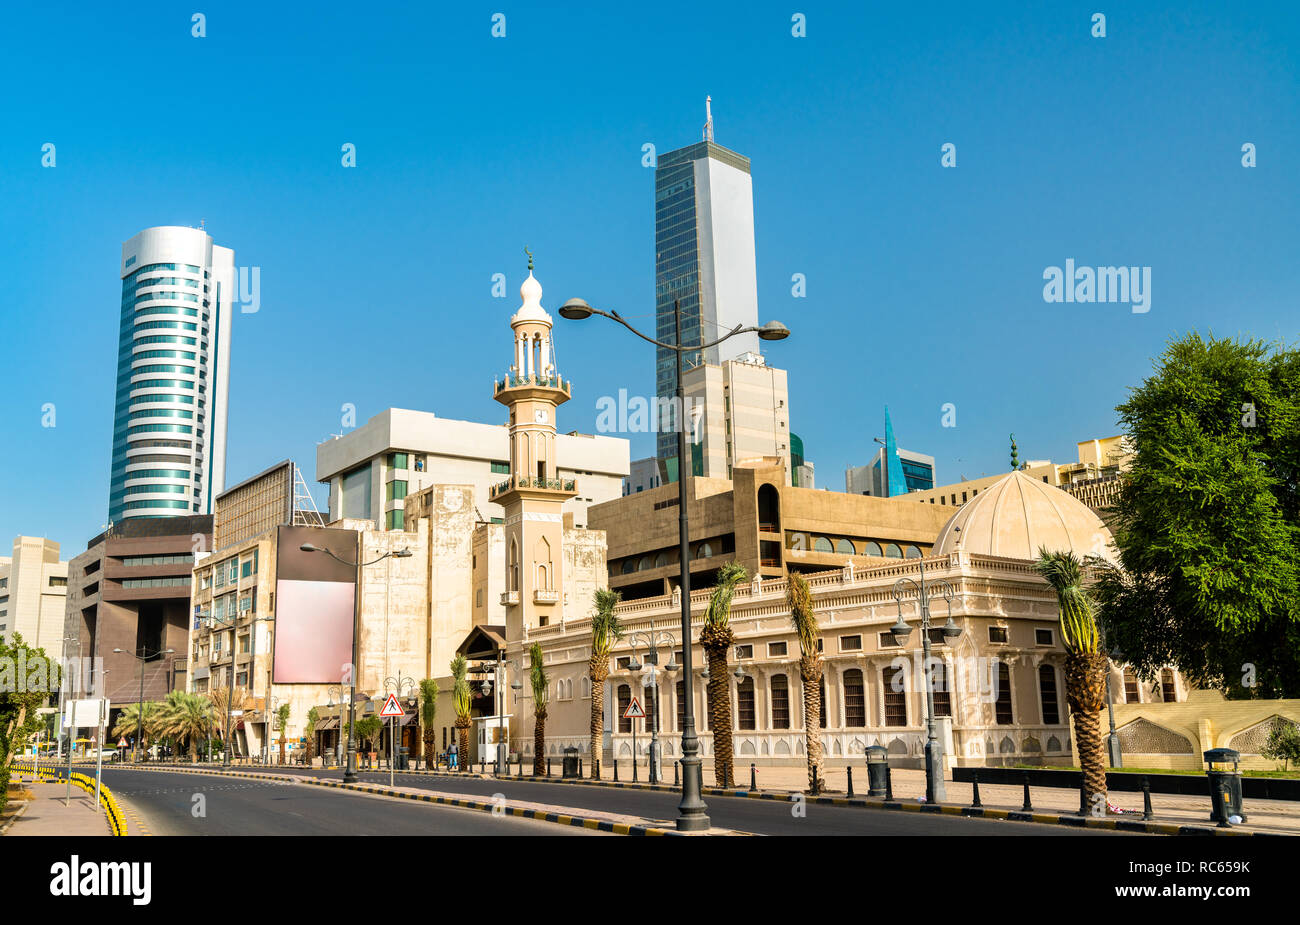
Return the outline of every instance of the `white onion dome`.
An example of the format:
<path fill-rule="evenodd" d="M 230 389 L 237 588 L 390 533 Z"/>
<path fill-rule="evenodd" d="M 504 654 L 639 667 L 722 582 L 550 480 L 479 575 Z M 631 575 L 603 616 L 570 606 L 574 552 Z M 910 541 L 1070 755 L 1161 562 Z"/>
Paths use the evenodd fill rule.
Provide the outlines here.
<path fill-rule="evenodd" d="M 511 319 L 512 326 L 523 323 L 530 322 L 543 324 L 549 327 L 552 325 L 552 317 L 541 307 L 542 287 L 535 278 L 530 268 L 529 275 L 520 288 L 522 303 L 520 307 Z"/>

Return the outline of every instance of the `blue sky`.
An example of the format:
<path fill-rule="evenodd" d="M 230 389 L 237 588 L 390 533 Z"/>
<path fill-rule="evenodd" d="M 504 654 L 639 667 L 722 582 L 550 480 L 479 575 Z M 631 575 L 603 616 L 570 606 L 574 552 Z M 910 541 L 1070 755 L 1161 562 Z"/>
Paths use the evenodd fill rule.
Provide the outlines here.
<path fill-rule="evenodd" d="M 794 336 L 767 349 L 769 361 L 789 370 L 793 430 L 802 436 L 820 485 L 843 489 L 843 468 L 867 460 L 889 404 L 900 445 L 936 456 L 941 482 L 1005 470 L 1010 431 L 1025 458 L 1073 459 L 1075 441 L 1116 432 L 1114 409 L 1170 337 L 1191 329 L 1294 340 L 1300 332 L 1296 154 L 1300 151 L 1300 15 L 1295 4 L 734 4 L 482 4 L 319 4 L 293 11 L 262 3 L 31 5 L 6 11 L 0 47 L 0 216 L 4 335 L 1 341 L 0 537 L 50 535 L 74 556 L 106 520 L 122 241 L 149 225 L 200 223 L 261 275 L 261 311 L 234 319 L 227 485 L 291 456 L 314 473 L 315 444 L 340 430 L 340 406 L 355 404 L 359 422 L 391 405 L 473 420 L 502 420 L 489 383 L 510 364 L 509 327 L 530 246 L 549 310 L 575 294 L 653 326 L 653 171 L 641 166 L 643 143 L 665 151 L 699 139 L 705 94 L 713 96 L 717 141 L 753 159 L 760 318 L 785 321 Z M 612 324 L 558 322 L 557 358 L 576 395 L 561 411 L 560 428 L 592 432 L 600 395 L 653 393 L 653 351 Z M 1071 258 L 1079 265 L 1152 267 L 1151 311 L 1135 315 L 1126 304 L 1046 304 L 1042 272 Z M 206 14 L 207 37 L 191 37 L 193 7 Z M 506 273 L 508 298 L 491 298 L 491 276 Z M 1095 9 L 1107 14 L 1105 39 L 1089 35 Z M 956 144 L 957 168 L 940 167 L 942 144 Z M 356 144 L 357 168 L 340 166 L 342 144 Z M 806 274 L 807 298 L 791 297 L 792 274 Z M 794 11 L 807 15 L 807 37 L 791 37 Z M 941 427 L 942 404 L 957 405 L 957 427 Z M 506 38 L 490 36 L 493 13 L 506 14 Z M 44 143 L 56 144 L 57 167 L 40 167 Z M 633 457 L 652 453 L 651 436 L 633 438 Z M 1240 165 L 1245 142 L 1256 145 L 1258 167 Z M 41 427 L 43 404 L 56 405 L 56 427 Z"/>

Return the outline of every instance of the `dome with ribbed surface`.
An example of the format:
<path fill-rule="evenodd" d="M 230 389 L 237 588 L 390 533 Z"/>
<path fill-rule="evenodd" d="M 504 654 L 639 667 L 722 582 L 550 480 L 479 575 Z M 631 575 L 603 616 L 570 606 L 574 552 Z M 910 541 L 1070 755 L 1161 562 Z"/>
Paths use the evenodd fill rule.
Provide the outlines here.
<path fill-rule="evenodd" d="M 1097 514 L 1068 492 L 1040 481 L 1017 470 L 996 482 L 961 507 L 942 528 L 933 547 L 937 555 L 958 552 L 1032 560 L 1037 559 L 1040 547 L 1053 551 L 1072 551 L 1081 557 L 1094 554 L 1116 562 L 1112 536 Z"/>

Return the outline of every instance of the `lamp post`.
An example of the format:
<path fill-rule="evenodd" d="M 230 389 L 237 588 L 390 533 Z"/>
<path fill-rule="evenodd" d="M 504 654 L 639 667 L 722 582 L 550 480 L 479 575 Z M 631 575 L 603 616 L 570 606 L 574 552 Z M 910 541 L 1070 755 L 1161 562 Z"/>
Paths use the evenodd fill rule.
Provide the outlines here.
<path fill-rule="evenodd" d="M 952 601 L 956 594 L 951 584 L 942 578 L 926 583 L 923 558 L 918 560 L 920 567 L 920 582 L 904 576 L 894 583 L 892 592 L 898 608 L 897 621 L 889 630 L 901 646 L 911 633 L 911 628 L 904 622 L 901 609 L 903 589 L 910 585 L 917 593 L 921 619 L 924 682 L 926 695 L 926 716 L 927 738 L 925 747 L 926 801 L 931 804 L 944 802 L 946 798 L 942 760 L 942 748 L 936 739 L 933 689 L 933 681 L 930 671 L 931 652 L 930 631 L 930 593 L 935 586 L 939 586 L 948 608 L 948 618 L 941 630 L 946 642 L 961 636 L 962 630 L 952 619 Z"/>
<path fill-rule="evenodd" d="M 174 649 L 157 650 L 151 653 L 146 647 L 141 647 L 140 654 L 131 653 L 140 663 L 140 680 L 137 719 L 137 730 L 135 738 L 135 746 L 133 750 L 133 763 L 138 762 L 141 741 L 143 736 L 144 726 L 143 707 L 144 663 L 150 659 L 166 654 L 172 654 Z M 126 654 L 121 648 L 114 648 L 114 652 L 120 654 Z"/>
<path fill-rule="evenodd" d="M 741 333 L 757 333 L 760 339 L 771 341 L 786 339 L 791 332 L 783 325 L 773 320 L 760 327 L 737 326 L 717 340 L 696 345 L 683 345 L 681 334 L 682 320 L 680 300 L 674 300 L 674 342 L 668 343 L 652 338 L 637 330 L 615 311 L 607 312 L 593 308 L 580 298 L 567 301 L 558 311 L 567 320 L 584 320 L 595 313 L 621 324 L 638 337 L 654 345 L 674 352 L 676 360 L 676 379 L 678 471 L 679 545 L 683 669 L 687 692 L 681 744 L 682 787 L 676 824 L 679 831 L 706 831 L 710 825 L 707 808 L 702 798 L 702 760 L 699 754 L 699 741 L 695 726 L 692 660 L 690 584 L 686 474 L 688 466 L 687 455 L 684 392 L 682 378 L 683 352 L 707 349 Z"/>
<path fill-rule="evenodd" d="M 405 558 L 413 556 L 408 547 L 385 553 L 367 563 L 362 561 L 363 532 L 357 531 L 356 560 L 350 561 L 339 556 L 327 548 L 318 547 L 310 543 L 301 544 L 300 550 L 309 553 L 322 552 L 344 565 L 355 568 L 353 630 L 351 663 L 349 673 L 349 724 L 347 750 L 347 762 L 343 778 L 343 783 L 355 783 L 358 779 L 356 771 L 355 703 L 356 699 L 356 675 L 358 668 L 358 652 L 362 569 L 388 558 Z"/>
<path fill-rule="evenodd" d="M 515 670 L 516 676 L 510 687 L 517 692 L 522 689 L 522 683 L 519 679 L 520 670 L 517 663 L 500 655 L 495 659 L 482 662 L 468 673 L 484 679 L 480 682 L 480 690 L 484 695 L 492 696 L 497 723 L 498 732 L 494 758 L 495 774 L 505 774 L 505 760 L 508 750 L 504 722 L 505 693 L 503 672 L 507 666 Z"/>
<path fill-rule="evenodd" d="M 633 672 L 643 672 L 642 688 L 653 687 L 653 703 L 651 715 L 651 736 L 649 770 L 649 783 L 659 784 L 660 749 L 658 736 L 660 721 L 659 713 L 660 699 L 658 684 L 658 646 L 662 644 L 671 650 L 677 641 L 668 631 L 632 631 L 627 636 L 633 647 L 634 653 L 627 669 Z M 675 674 L 678 668 L 671 654 L 668 663 L 662 667 L 669 675 Z M 635 653 L 638 646 L 645 647 L 644 666 L 637 658 Z"/>
<path fill-rule="evenodd" d="M 1117 733 L 1112 690 L 1112 662 L 1120 662 L 1123 656 L 1117 649 L 1112 649 L 1107 652 L 1106 679 L 1106 695 L 1109 724 L 1109 732 L 1107 736 L 1107 750 L 1110 767 L 1115 768 L 1122 768 L 1122 749 L 1120 740 Z"/>
<path fill-rule="evenodd" d="M 413 678 L 402 676 L 399 671 L 398 676 L 385 678 L 384 685 L 385 693 L 394 693 L 401 699 L 406 691 L 407 698 L 414 692 L 416 683 Z M 394 759 L 397 753 L 395 717 L 390 717 L 390 740 L 388 760 L 390 767 L 390 787 L 394 786 Z"/>
<path fill-rule="evenodd" d="M 232 629 L 231 650 L 231 663 L 227 676 L 227 704 L 225 726 L 223 734 L 223 769 L 229 769 L 231 764 L 231 741 L 234 681 L 237 640 L 237 614 L 228 618 L 224 616 L 219 618 L 214 615 L 206 618 L 210 644 L 215 626 L 220 625 L 230 625 Z M 209 665 L 215 653 L 213 649 L 209 659 Z"/>

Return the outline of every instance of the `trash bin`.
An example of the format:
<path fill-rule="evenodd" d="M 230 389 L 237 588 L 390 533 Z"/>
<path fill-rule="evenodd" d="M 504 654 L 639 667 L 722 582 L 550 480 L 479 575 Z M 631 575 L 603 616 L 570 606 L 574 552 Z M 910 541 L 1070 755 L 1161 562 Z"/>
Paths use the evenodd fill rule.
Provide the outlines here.
<path fill-rule="evenodd" d="M 577 778 L 580 776 L 579 767 L 579 750 L 575 747 L 568 747 L 564 749 L 562 767 L 562 778 Z"/>
<path fill-rule="evenodd" d="M 1227 748 L 1216 748 L 1204 752 L 1203 759 L 1209 767 L 1207 771 L 1212 804 L 1210 820 L 1227 827 L 1237 821 L 1243 822 L 1247 820 L 1242 810 L 1242 777 L 1239 767 L 1240 752 Z M 1229 761 L 1233 765 L 1230 770 L 1226 766 Z"/>
<path fill-rule="evenodd" d="M 885 747 L 878 745 L 866 747 L 865 751 L 868 774 L 868 797 L 885 796 L 887 792 L 888 758 L 888 753 Z"/>
<path fill-rule="evenodd" d="M 397 758 L 396 770 L 400 770 L 404 771 L 408 770 L 409 764 L 409 748 L 406 746 L 399 746 Z"/>

